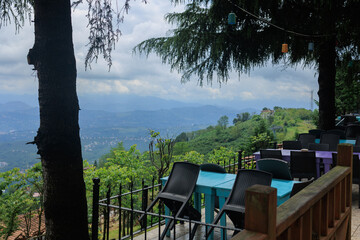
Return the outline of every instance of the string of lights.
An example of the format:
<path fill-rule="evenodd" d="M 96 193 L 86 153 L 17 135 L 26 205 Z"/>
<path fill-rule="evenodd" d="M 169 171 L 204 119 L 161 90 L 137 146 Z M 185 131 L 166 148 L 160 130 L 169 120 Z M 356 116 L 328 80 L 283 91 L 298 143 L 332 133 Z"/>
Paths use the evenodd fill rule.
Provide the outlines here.
<path fill-rule="evenodd" d="M 237 4 L 232 2 L 231 0 L 227 0 L 228 2 L 240 10 L 253 17 L 273 27 L 288 33 L 299 36 L 309 38 L 321 38 L 325 37 L 334 36 L 335 34 L 336 33 L 330 34 L 314 34 L 316 35 L 305 34 L 301 33 L 286 29 L 270 22 L 270 21 L 266 19 L 256 15 L 241 7 Z"/>

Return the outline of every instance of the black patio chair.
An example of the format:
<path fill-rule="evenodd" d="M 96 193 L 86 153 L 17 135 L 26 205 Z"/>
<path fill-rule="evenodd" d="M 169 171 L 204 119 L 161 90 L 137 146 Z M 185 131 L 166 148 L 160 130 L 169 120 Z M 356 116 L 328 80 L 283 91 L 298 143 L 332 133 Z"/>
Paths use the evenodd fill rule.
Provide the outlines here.
<path fill-rule="evenodd" d="M 353 184 L 358 184 L 359 190 L 360 193 L 360 164 L 359 155 L 357 154 L 353 154 Z M 337 164 L 337 153 L 332 153 L 332 157 L 333 163 L 332 162 L 331 168 L 335 167 Z M 360 209 L 360 196 L 359 198 L 359 202 L 358 204 Z"/>
<path fill-rule="evenodd" d="M 346 135 L 346 139 L 356 139 L 359 134 L 360 136 L 360 125 L 356 124 L 355 126 L 355 124 L 351 124 L 351 125 L 346 126 L 345 135 Z"/>
<path fill-rule="evenodd" d="M 271 158 L 282 159 L 282 154 L 281 150 L 269 149 L 260 149 L 260 157 L 261 159 L 266 158 Z"/>
<path fill-rule="evenodd" d="M 338 135 L 340 139 L 346 139 L 345 131 L 341 129 L 330 129 L 332 130 L 328 130 L 327 129 L 326 134 L 331 134 Z"/>
<path fill-rule="evenodd" d="M 360 152 L 360 145 L 356 145 L 354 146 L 353 147 L 353 152 L 355 153 L 356 152 Z"/>
<path fill-rule="evenodd" d="M 187 218 L 192 220 L 201 221 L 201 214 L 194 207 L 190 206 L 189 201 L 195 188 L 197 180 L 200 170 L 200 166 L 192 163 L 184 162 L 175 162 L 172 169 L 168 179 L 163 189 L 162 189 L 154 200 L 149 206 L 145 212 L 149 212 L 154 206 L 160 200 L 168 207 L 172 214 L 176 218 Z M 160 239 L 164 239 L 167 231 L 175 226 L 175 222 L 173 218 L 169 218 L 160 238 Z M 189 239 L 193 239 L 197 228 L 199 224 L 195 224 L 190 235 Z M 142 218 L 145 216 L 144 214 L 140 217 L 139 222 L 142 222 Z"/>
<path fill-rule="evenodd" d="M 308 147 L 308 150 L 321 151 L 329 151 L 329 144 L 311 143 L 310 143 Z M 325 168 L 324 165 L 323 160 L 324 159 L 320 158 L 319 169 L 321 175 L 325 172 Z"/>
<path fill-rule="evenodd" d="M 304 134 L 299 134 L 298 139 L 301 142 L 302 146 L 303 149 L 307 149 L 309 144 L 311 143 L 315 143 L 315 141 L 316 137 L 314 135 L 307 133 L 302 133 Z"/>
<path fill-rule="evenodd" d="M 337 151 L 337 147 L 339 143 L 340 139 L 340 136 L 335 134 L 333 134 L 323 133 L 320 138 L 320 143 L 323 144 L 329 144 L 329 151 Z"/>
<path fill-rule="evenodd" d="M 357 135 L 356 137 L 355 146 L 360 146 L 360 135 Z"/>
<path fill-rule="evenodd" d="M 293 179 L 291 175 L 288 162 L 284 161 L 284 160 L 268 158 L 269 159 L 260 159 L 256 161 L 257 167 L 257 169 L 263 171 L 271 173 L 273 178 L 289 180 Z"/>
<path fill-rule="evenodd" d="M 221 166 L 217 164 L 209 163 L 203 163 L 205 164 L 201 164 L 200 167 L 201 171 L 213 172 L 220 173 L 226 173 L 226 170 Z M 215 212 L 220 212 L 218 211 L 219 207 L 219 198 L 217 197 L 215 197 Z"/>
<path fill-rule="evenodd" d="M 311 134 L 315 136 L 315 138 L 319 138 L 318 139 L 322 136 L 320 135 L 326 131 L 319 129 L 311 129 L 310 131 L 309 129 L 309 134 Z"/>
<path fill-rule="evenodd" d="M 343 125 L 346 126 L 351 124 L 358 123 L 356 116 L 352 115 L 344 115 L 342 116 L 341 116 L 343 120 Z"/>
<path fill-rule="evenodd" d="M 233 223 L 235 227 L 239 229 L 243 229 L 244 225 L 245 201 L 245 192 L 247 188 L 253 185 L 257 184 L 269 186 L 271 185 L 272 178 L 272 174 L 267 172 L 256 170 L 248 170 L 242 169 L 238 171 L 238 172 L 232 189 L 224 205 L 213 221 L 213 225 L 217 224 L 220 219 L 225 212 Z M 213 232 L 214 227 L 210 227 L 206 234 L 206 238 Z M 234 235 L 240 231 L 234 231 Z"/>
<path fill-rule="evenodd" d="M 222 173 L 226 173 L 226 170 L 221 166 L 217 164 L 209 163 L 205 163 L 200 165 L 200 170 L 203 171 L 211 172 Z"/>
<path fill-rule="evenodd" d="M 310 150 L 323 151 L 329 151 L 329 144 L 326 144 L 322 143 L 324 144 L 316 143 L 311 143 L 308 145 L 308 149 Z"/>
<path fill-rule="evenodd" d="M 312 178 L 317 179 L 316 160 L 316 156 L 314 151 L 304 152 L 291 151 L 290 156 L 290 171 L 293 178 L 297 178 L 301 179 L 303 178 L 310 179 Z"/>
<path fill-rule="evenodd" d="M 314 180 L 315 179 L 311 179 L 309 180 L 304 182 L 294 183 L 292 190 L 290 194 L 290 197 L 294 196 L 295 194 L 299 192 L 306 187 L 311 184 Z"/>
<path fill-rule="evenodd" d="M 353 184 L 358 184 L 358 191 L 360 195 L 360 164 L 359 155 L 355 154 L 353 156 Z M 359 195 L 358 207 L 360 208 L 360 197 Z"/>
<path fill-rule="evenodd" d="M 283 141 L 283 149 L 298 150 L 302 149 L 302 143 L 299 141 Z"/>

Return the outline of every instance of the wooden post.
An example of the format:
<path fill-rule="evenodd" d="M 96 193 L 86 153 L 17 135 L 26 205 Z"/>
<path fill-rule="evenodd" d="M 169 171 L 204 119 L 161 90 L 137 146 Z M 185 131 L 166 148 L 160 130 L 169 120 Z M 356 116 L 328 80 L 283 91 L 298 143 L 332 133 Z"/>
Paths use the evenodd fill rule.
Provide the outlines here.
<path fill-rule="evenodd" d="M 251 231 L 260 233 L 268 235 L 268 240 L 276 240 L 276 224 L 277 202 L 277 189 L 268 186 L 260 185 L 254 185 L 249 188 L 246 191 L 245 203 L 246 207 L 245 214 L 245 229 Z"/>
<path fill-rule="evenodd" d="M 353 168 L 352 167 L 353 152 L 353 148 L 352 144 L 339 144 L 338 147 L 337 164 L 339 166 L 344 166 Z"/>
<path fill-rule="evenodd" d="M 349 219 L 346 237 L 346 240 L 350 240 L 351 238 L 351 224 L 352 208 L 351 203 L 352 205 L 352 178 L 353 170 L 352 172 L 353 164 L 353 146 L 350 144 L 339 144 L 338 147 L 337 165 L 339 166 L 343 166 L 350 167 L 351 172 L 350 175 L 347 180 L 345 186 L 345 195 L 346 207 L 349 207 L 350 211 L 349 215 Z"/>

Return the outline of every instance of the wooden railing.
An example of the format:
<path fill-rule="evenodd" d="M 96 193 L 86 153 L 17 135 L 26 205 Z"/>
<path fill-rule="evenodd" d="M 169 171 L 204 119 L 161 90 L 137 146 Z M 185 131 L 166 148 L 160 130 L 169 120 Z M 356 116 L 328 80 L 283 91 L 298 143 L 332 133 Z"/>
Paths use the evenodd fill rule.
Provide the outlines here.
<path fill-rule="evenodd" d="M 352 145 L 346 144 L 341 144 L 338 148 L 338 165 L 308 186 L 293 197 L 277 208 L 276 205 L 276 189 L 271 187 L 256 185 L 249 188 L 246 193 L 245 230 L 236 235 L 231 239 L 238 240 L 276 240 L 283 240 L 287 239 L 296 240 L 302 240 L 351 239 L 351 212 L 352 190 Z"/>

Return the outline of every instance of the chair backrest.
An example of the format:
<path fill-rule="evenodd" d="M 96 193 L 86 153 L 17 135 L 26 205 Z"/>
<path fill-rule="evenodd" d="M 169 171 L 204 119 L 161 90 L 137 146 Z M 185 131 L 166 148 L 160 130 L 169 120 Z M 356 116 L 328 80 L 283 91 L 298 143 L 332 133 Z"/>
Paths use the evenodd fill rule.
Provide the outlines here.
<path fill-rule="evenodd" d="M 355 183 L 360 184 L 360 163 L 359 156 L 358 154 L 354 154 L 353 157 L 353 183 Z"/>
<path fill-rule="evenodd" d="M 217 164 L 209 163 L 205 163 L 200 165 L 200 170 L 203 171 L 213 172 L 220 173 L 226 173 L 226 170 L 221 166 Z"/>
<path fill-rule="evenodd" d="M 311 179 L 309 180 L 304 182 L 294 183 L 292 190 L 290 194 L 290 197 L 294 196 L 295 194 L 299 192 L 307 186 L 311 184 L 314 180 L 315 179 Z"/>
<path fill-rule="evenodd" d="M 299 141 L 283 141 L 283 149 L 298 150 L 302 149 L 302 143 Z"/>
<path fill-rule="evenodd" d="M 332 130 L 327 130 L 326 133 L 328 134 L 332 134 L 337 135 L 341 138 L 339 139 L 344 139 L 346 138 L 345 131 L 341 129 L 330 129 Z"/>
<path fill-rule="evenodd" d="M 288 162 L 278 159 L 266 158 L 268 159 L 260 159 L 256 161 L 257 169 L 260 170 L 271 173 L 273 178 L 289 180 L 292 180 L 292 177 L 290 171 Z"/>
<path fill-rule="evenodd" d="M 333 134 L 332 134 L 325 133 L 321 135 L 320 142 L 321 143 L 329 144 L 329 150 L 332 151 L 337 151 L 337 146 L 339 143 L 340 139 L 339 135 Z"/>
<path fill-rule="evenodd" d="M 298 140 L 301 142 L 302 146 L 302 148 L 307 149 L 310 142 L 311 143 L 315 143 L 315 139 L 316 139 L 315 135 L 307 133 L 302 133 L 304 134 L 299 134 Z"/>
<path fill-rule="evenodd" d="M 260 149 L 260 157 L 261 159 L 266 158 L 271 158 L 282 159 L 282 154 L 281 150 L 269 149 Z"/>
<path fill-rule="evenodd" d="M 329 151 L 329 144 L 321 143 L 323 144 L 315 143 L 309 143 L 308 148 L 309 150 L 324 151 Z"/>
<path fill-rule="evenodd" d="M 353 183 L 360 183 L 360 164 L 359 155 L 357 154 L 353 154 Z M 331 167 L 335 167 L 337 164 L 337 153 L 332 153 L 332 163 Z"/>
<path fill-rule="evenodd" d="M 270 173 L 258 170 L 248 170 L 242 169 L 238 171 L 234 184 L 226 204 L 229 205 L 245 206 L 245 193 L 246 189 L 253 185 L 258 184 L 262 185 L 271 186 L 272 176 L 272 174 Z"/>
<path fill-rule="evenodd" d="M 190 197 L 193 192 L 195 188 L 198 176 L 200 171 L 200 167 L 199 165 L 187 162 L 175 162 L 172 169 L 168 179 L 162 191 L 165 192 L 174 194 L 185 197 Z"/>
<path fill-rule="evenodd" d="M 355 144 L 356 146 L 360 146 L 360 135 L 358 135 L 356 136 L 356 140 Z"/>
<path fill-rule="evenodd" d="M 352 125 L 354 124 L 346 126 L 345 135 L 346 135 L 346 139 L 356 139 L 359 134 L 360 136 L 360 125 Z"/>
<path fill-rule="evenodd" d="M 352 115 L 343 115 L 345 116 L 341 116 L 344 120 L 344 125 L 353 124 L 351 123 L 356 123 L 357 121 L 357 120 L 356 116 Z"/>
<path fill-rule="evenodd" d="M 315 136 L 315 138 L 320 138 L 321 134 L 326 131 L 319 129 L 311 129 L 313 130 L 309 130 L 309 134 L 311 134 Z"/>
<path fill-rule="evenodd" d="M 332 153 L 332 161 L 331 168 L 335 167 L 337 164 L 337 153 Z"/>
<path fill-rule="evenodd" d="M 353 152 L 355 153 L 356 152 L 360 152 L 360 145 L 356 145 L 354 146 L 353 147 Z"/>
<path fill-rule="evenodd" d="M 291 151 L 290 156 L 290 171 L 293 178 L 306 178 L 308 179 L 313 178 L 317 179 L 316 160 L 316 156 L 314 151 L 304 152 Z"/>

